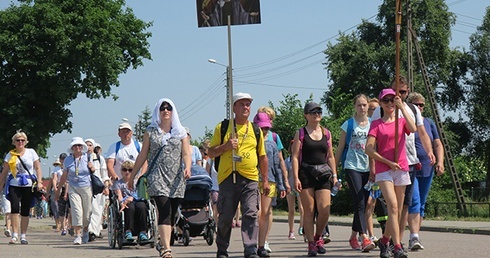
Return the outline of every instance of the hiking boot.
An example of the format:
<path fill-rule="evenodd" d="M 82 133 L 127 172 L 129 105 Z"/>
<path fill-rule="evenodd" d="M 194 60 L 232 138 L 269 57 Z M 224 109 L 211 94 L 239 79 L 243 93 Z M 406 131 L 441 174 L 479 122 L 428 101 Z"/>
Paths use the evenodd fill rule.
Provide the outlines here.
<path fill-rule="evenodd" d="M 308 257 L 316 257 L 318 252 L 316 244 L 317 243 L 311 242 L 308 245 Z"/>
<path fill-rule="evenodd" d="M 360 246 L 357 238 L 355 237 L 353 237 L 349 239 L 349 243 L 352 249 L 355 250 L 361 250 L 361 246 Z"/>
<path fill-rule="evenodd" d="M 390 257 L 390 253 L 388 249 L 388 245 L 387 244 L 383 244 L 382 241 L 378 241 L 378 246 L 380 250 L 380 258 L 388 258 Z"/>
<path fill-rule="evenodd" d="M 316 242 L 317 252 L 320 254 L 324 254 L 326 253 L 326 249 L 324 247 L 324 242 L 323 238 L 319 238 Z"/>
<path fill-rule="evenodd" d="M 373 249 L 375 248 L 375 244 L 368 238 L 365 238 L 362 242 L 362 249 L 361 247 L 362 252 L 368 252 Z"/>
<path fill-rule="evenodd" d="M 425 248 L 421 245 L 420 240 L 420 239 L 416 237 L 409 239 L 409 244 L 408 249 L 410 249 L 412 251 L 422 250 Z"/>

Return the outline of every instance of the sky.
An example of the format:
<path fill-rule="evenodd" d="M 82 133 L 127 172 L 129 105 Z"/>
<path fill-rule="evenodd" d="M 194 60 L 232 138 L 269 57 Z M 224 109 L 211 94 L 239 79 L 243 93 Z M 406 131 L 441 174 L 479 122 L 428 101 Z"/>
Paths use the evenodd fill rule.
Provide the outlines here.
<path fill-rule="evenodd" d="M 183 125 L 190 128 L 193 139 L 203 137 L 206 127 L 212 130 L 226 115 L 225 101 L 226 97 L 226 66 L 228 62 L 227 27 L 197 28 L 196 5 L 194 0 L 177 1 L 159 0 L 126 0 L 126 5 L 131 8 L 139 19 L 148 22 L 153 21 L 153 26 L 148 29 L 153 35 L 149 40 L 152 60 L 143 60 L 145 65 L 120 76 L 120 86 L 111 91 L 120 98 L 116 101 L 109 99 L 91 100 L 82 95 L 71 103 L 73 129 L 71 133 L 65 132 L 52 137 L 47 159 L 41 159 L 43 175 L 48 175 L 56 156 L 67 150 L 72 137 L 92 138 L 101 145 L 104 153 L 111 144 L 118 141 L 117 128 L 124 117 L 131 123 L 137 122 L 138 117 L 147 106 L 152 111 L 156 102 L 163 97 L 171 99 L 175 104 Z M 253 96 L 252 115 L 259 106 L 268 105 L 269 100 L 277 107 L 285 94 L 298 94 L 298 99 L 304 101 L 313 93 L 313 100 L 319 102 L 328 84 L 327 72 L 322 64 L 325 60 L 323 52 L 328 42 L 335 44 L 340 31 L 350 33 L 363 19 L 373 21 L 382 0 L 312 0 L 304 1 L 282 0 L 261 0 L 261 25 L 233 26 L 231 30 L 233 78 L 233 92 L 247 92 Z M 490 5 L 490 0 L 446 0 L 449 9 L 458 16 L 456 24 L 452 29 L 451 47 L 468 48 L 469 36 L 481 25 L 486 7 Z M 12 0 L 0 0 L 0 9 L 6 8 Z M 214 59 L 222 65 L 209 63 L 207 59 Z"/>

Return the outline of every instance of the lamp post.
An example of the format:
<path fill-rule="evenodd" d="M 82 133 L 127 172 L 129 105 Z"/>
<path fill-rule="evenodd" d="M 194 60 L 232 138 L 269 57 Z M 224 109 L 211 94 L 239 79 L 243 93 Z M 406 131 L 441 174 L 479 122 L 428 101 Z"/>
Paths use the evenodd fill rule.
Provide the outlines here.
<path fill-rule="evenodd" d="M 218 62 L 214 59 L 208 59 L 208 62 L 219 65 L 225 67 L 226 67 L 226 118 L 229 119 L 230 119 L 231 115 L 230 114 L 230 101 L 229 97 L 230 93 L 231 78 L 231 74 L 230 67 L 226 65 L 222 64 Z"/>

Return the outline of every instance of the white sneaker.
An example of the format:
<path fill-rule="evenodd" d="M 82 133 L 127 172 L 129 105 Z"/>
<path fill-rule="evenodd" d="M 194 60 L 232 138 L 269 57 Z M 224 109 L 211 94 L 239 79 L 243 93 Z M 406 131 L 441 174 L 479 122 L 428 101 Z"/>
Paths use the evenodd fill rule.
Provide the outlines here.
<path fill-rule="evenodd" d="M 74 245 L 81 245 L 82 243 L 82 237 L 80 236 L 76 236 L 75 240 L 73 242 Z"/>
<path fill-rule="evenodd" d="M 266 253 L 272 253 L 272 251 L 269 246 L 269 243 L 266 241 L 264 245 L 264 249 L 268 252 Z"/>
<path fill-rule="evenodd" d="M 419 238 L 414 237 L 409 240 L 409 245 L 408 249 L 412 250 L 410 251 L 423 250 L 424 248 L 421 244 Z"/>
<path fill-rule="evenodd" d="M 4 232 L 5 236 L 7 237 L 11 237 L 11 231 L 9 229 L 5 229 Z"/>

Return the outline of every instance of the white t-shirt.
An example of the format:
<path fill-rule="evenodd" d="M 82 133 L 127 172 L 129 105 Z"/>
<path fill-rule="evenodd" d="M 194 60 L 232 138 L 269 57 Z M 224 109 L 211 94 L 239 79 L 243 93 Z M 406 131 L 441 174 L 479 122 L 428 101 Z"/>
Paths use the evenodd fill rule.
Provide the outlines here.
<path fill-rule="evenodd" d="M 414 165 L 420 162 L 417 156 L 415 144 L 415 135 L 416 134 L 412 133 L 408 135 L 406 135 L 406 151 L 409 165 Z M 417 129 L 419 126 L 423 126 L 423 119 L 419 110 L 416 106 L 415 108 L 416 114 L 413 114 L 413 110 L 409 107 L 407 103 L 404 103 L 406 111 L 411 115 L 412 119 L 416 120 L 417 125 L 416 123 Z M 380 106 L 375 109 L 375 110 L 372 115 L 372 121 L 376 120 L 382 117 L 380 115 L 381 110 L 380 112 L 381 107 Z M 399 118 L 400 118 L 404 117 L 401 111 L 399 111 Z M 415 116 L 417 116 L 417 119 L 415 119 Z"/>
<path fill-rule="evenodd" d="M 131 143 L 127 145 L 120 143 L 120 147 L 116 156 L 116 148 L 117 142 L 111 145 L 108 150 L 106 154 L 106 159 L 115 159 L 114 166 L 115 173 L 117 174 L 118 178 L 122 178 L 121 170 L 121 166 L 124 161 L 130 160 L 135 163 L 137 157 L 139 153 L 134 143 L 133 139 L 131 139 Z M 140 146 L 142 146 L 141 144 L 140 142 Z"/>
<path fill-rule="evenodd" d="M 12 186 L 19 186 L 28 187 L 32 186 L 32 182 L 31 178 L 20 161 L 21 160 L 17 160 L 16 169 L 17 167 L 17 177 L 12 179 L 10 182 L 11 187 Z M 34 162 L 39 159 L 39 157 L 35 151 L 35 150 L 30 148 L 26 148 L 24 154 L 20 157 L 28 170 L 33 177 L 36 177 L 37 175 L 34 169 Z M 24 175 L 25 175 L 28 183 L 27 185 L 19 185 L 19 175 L 23 176 Z M 5 157 L 4 161 L 8 163 L 12 155 L 9 152 Z M 11 173 L 11 171 L 8 172 Z"/>
<path fill-rule="evenodd" d="M 51 178 L 54 178 L 55 173 L 57 176 L 57 180 L 56 184 L 58 185 L 60 181 L 61 177 L 63 173 L 61 166 L 54 166 L 54 167 L 51 173 Z"/>

